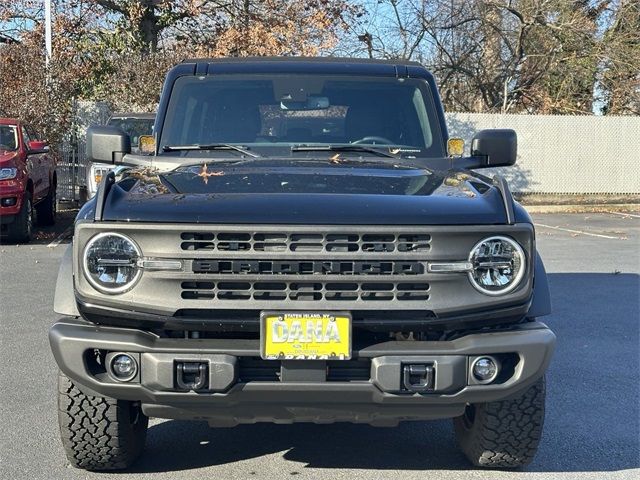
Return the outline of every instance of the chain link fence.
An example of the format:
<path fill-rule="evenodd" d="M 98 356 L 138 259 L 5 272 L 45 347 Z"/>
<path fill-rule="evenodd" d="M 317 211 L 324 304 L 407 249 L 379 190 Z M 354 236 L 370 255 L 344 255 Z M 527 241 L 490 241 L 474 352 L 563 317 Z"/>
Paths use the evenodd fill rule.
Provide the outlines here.
<path fill-rule="evenodd" d="M 93 102 L 79 101 L 75 103 L 76 117 L 73 128 L 68 137 L 57 149 L 59 154 L 57 169 L 57 176 L 58 180 L 57 191 L 58 198 L 63 201 L 72 202 L 80 202 L 85 200 L 87 172 L 86 146 L 85 141 L 86 131 L 89 126 L 99 124 L 105 124 L 111 114 L 107 104 L 102 102 Z"/>
<path fill-rule="evenodd" d="M 518 133 L 518 159 L 515 166 L 493 169 L 506 178 L 513 192 L 525 194 L 612 195 L 640 195 L 640 116 L 570 116 L 451 113 L 446 115 L 450 136 L 463 137 L 468 152 L 473 134 L 481 129 L 502 128 L 512 128 Z"/>
<path fill-rule="evenodd" d="M 59 158 L 57 168 L 57 176 L 58 180 L 57 189 L 57 195 L 59 200 L 76 202 L 83 198 L 83 191 L 86 187 L 86 159 L 84 153 L 84 145 L 81 146 L 77 139 L 71 140 L 62 143 L 58 150 L 59 152 Z"/>

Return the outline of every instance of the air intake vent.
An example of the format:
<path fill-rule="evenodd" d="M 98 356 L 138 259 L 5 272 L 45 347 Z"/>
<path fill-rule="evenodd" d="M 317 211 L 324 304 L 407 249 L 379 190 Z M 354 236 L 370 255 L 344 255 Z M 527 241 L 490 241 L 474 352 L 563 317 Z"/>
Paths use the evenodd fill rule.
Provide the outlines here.
<path fill-rule="evenodd" d="M 264 360 L 259 357 L 239 357 L 239 367 L 238 380 L 243 383 L 254 382 L 279 382 L 281 379 L 281 362 L 276 360 Z M 343 382 L 366 381 L 370 380 L 371 360 L 367 358 L 362 359 L 355 359 L 344 361 L 326 361 L 326 381 L 331 382 Z"/>

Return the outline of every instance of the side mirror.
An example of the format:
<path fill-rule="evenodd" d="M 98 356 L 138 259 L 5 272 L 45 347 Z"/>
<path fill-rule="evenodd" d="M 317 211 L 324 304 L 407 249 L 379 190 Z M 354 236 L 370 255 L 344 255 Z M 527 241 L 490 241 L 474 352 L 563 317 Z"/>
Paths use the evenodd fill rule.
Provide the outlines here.
<path fill-rule="evenodd" d="M 471 156 L 480 159 L 481 165 L 474 168 L 505 166 L 511 166 L 516 163 L 517 155 L 517 135 L 515 131 L 511 129 L 490 129 L 480 131 L 473 137 L 471 145 Z"/>
<path fill-rule="evenodd" d="M 28 153 L 32 154 L 36 154 L 45 153 L 49 151 L 49 148 L 47 143 L 43 141 L 33 140 L 35 141 L 30 141 L 27 146 L 28 148 Z"/>
<path fill-rule="evenodd" d="M 94 162 L 115 164 L 120 163 L 125 155 L 131 152 L 130 137 L 125 132 L 118 128 L 110 126 L 93 126 L 87 129 L 86 140 L 86 153 L 89 160 Z"/>

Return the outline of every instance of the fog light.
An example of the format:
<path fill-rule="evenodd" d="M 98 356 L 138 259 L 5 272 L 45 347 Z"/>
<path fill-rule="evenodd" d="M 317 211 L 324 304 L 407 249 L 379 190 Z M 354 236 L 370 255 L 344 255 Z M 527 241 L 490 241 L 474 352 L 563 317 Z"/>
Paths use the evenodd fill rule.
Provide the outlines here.
<path fill-rule="evenodd" d="M 9 197 L 7 198 L 3 198 L 1 201 L 1 203 L 2 207 L 8 207 L 15 206 L 17 202 L 17 197 Z"/>
<path fill-rule="evenodd" d="M 111 361 L 110 366 L 112 374 L 120 381 L 128 381 L 134 378 L 137 372 L 137 364 L 134 358 L 127 354 L 116 354 Z"/>
<path fill-rule="evenodd" d="M 479 357 L 475 359 L 472 365 L 472 372 L 473 376 L 478 383 L 485 384 L 491 383 L 497 377 L 499 368 L 497 360 L 492 357 L 485 356 L 483 357 Z"/>

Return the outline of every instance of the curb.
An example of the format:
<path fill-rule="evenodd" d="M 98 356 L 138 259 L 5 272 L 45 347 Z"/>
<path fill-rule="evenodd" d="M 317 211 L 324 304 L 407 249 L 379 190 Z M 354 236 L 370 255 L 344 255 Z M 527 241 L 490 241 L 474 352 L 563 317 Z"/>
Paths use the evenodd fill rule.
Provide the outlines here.
<path fill-rule="evenodd" d="M 629 204 L 585 204 L 563 205 L 529 205 L 523 204 L 523 207 L 530 213 L 609 213 L 613 212 L 620 213 L 640 213 L 640 205 L 636 203 L 636 204 L 631 203 Z"/>

